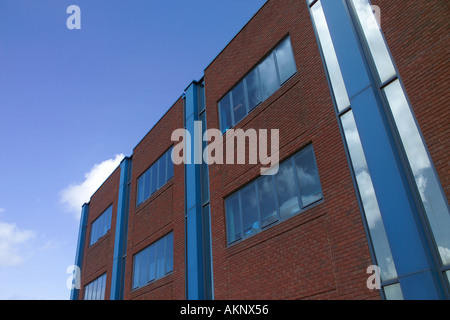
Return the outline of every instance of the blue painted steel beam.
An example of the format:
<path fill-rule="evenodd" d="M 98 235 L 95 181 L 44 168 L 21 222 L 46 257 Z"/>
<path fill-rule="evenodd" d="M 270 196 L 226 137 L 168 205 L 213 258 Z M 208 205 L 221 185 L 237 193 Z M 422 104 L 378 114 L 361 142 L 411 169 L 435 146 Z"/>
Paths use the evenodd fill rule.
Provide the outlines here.
<path fill-rule="evenodd" d="M 126 250 L 127 238 L 128 215 L 129 209 L 129 187 L 128 182 L 130 178 L 132 162 L 130 158 L 124 158 L 121 163 L 120 180 L 116 219 L 116 226 L 114 242 L 113 266 L 111 280 L 111 285 L 110 300 L 119 300 L 123 299 L 123 284 L 124 278 L 123 269 L 123 257 Z"/>
<path fill-rule="evenodd" d="M 82 206 L 79 229 L 77 245 L 75 261 L 75 266 L 79 267 L 80 272 L 82 267 L 86 237 L 87 224 L 89 213 L 89 204 L 87 203 Z M 79 295 L 80 289 L 72 288 L 71 293 L 70 300 L 79 300 Z"/>

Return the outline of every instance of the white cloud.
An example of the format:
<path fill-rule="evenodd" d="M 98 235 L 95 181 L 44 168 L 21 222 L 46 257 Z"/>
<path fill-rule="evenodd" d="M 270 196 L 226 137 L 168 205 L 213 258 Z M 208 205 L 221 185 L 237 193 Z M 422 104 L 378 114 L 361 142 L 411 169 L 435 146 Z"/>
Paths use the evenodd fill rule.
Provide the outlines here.
<path fill-rule="evenodd" d="M 6 223 L 0 221 L 0 266 L 14 266 L 23 263 L 24 259 L 20 252 L 21 247 L 27 243 L 31 239 L 35 236 L 35 232 L 28 230 L 21 230 L 14 224 Z"/>
<path fill-rule="evenodd" d="M 124 154 L 118 154 L 112 159 L 105 160 L 99 164 L 95 164 L 89 172 L 85 174 L 84 181 L 79 184 L 72 184 L 60 192 L 60 202 L 66 205 L 68 211 L 75 213 L 79 216 L 83 204 L 88 202 L 93 193 L 98 189 L 109 176 L 118 166 L 124 157 Z"/>

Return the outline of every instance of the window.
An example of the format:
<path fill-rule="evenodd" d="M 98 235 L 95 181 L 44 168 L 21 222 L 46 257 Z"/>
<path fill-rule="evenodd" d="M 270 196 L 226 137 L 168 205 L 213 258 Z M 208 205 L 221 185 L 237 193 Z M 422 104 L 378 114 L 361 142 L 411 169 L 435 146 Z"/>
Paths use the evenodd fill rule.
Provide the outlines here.
<path fill-rule="evenodd" d="M 104 300 L 105 298 L 106 273 L 96 279 L 85 286 L 84 293 L 84 300 Z"/>
<path fill-rule="evenodd" d="M 173 162 L 171 158 L 172 147 L 167 151 L 148 169 L 138 178 L 137 185 L 137 205 L 143 202 L 147 199 L 156 191 L 160 188 L 171 178 L 172 178 L 174 173 Z"/>
<path fill-rule="evenodd" d="M 241 120 L 260 103 L 272 95 L 285 82 L 297 72 L 290 37 L 288 36 L 258 65 L 248 73 L 248 75 L 243 79 L 229 92 L 219 102 L 220 124 L 223 133 Z"/>
<path fill-rule="evenodd" d="M 288 218 L 300 212 L 308 206 L 323 198 L 321 186 L 317 167 L 312 146 L 310 145 L 300 151 L 289 158 L 280 163 L 279 170 L 276 175 L 261 176 L 225 199 L 226 223 L 227 228 L 228 244 L 247 237 L 259 232 L 264 228 L 274 223 Z"/>
<path fill-rule="evenodd" d="M 153 281 L 163 277 L 173 271 L 173 231 L 138 253 L 134 257 L 133 268 L 133 290 L 144 286 Z"/>
<path fill-rule="evenodd" d="M 91 230 L 90 245 L 92 245 L 95 243 L 110 230 L 111 226 L 112 209 L 112 205 L 107 209 L 93 222 L 91 226 Z"/>

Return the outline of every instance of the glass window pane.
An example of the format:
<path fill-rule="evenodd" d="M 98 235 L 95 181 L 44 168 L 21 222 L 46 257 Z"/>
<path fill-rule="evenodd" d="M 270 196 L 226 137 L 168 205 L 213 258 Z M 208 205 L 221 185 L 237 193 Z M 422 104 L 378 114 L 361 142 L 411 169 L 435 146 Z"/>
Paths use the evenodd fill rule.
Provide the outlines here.
<path fill-rule="evenodd" d="M 371 5 L 368 0 L 352 0 L 353 6 L 355 10 L 365 37 L 379 75 L 381 82 L 384 83 L 396 74 L 394 66 L 387 47 L 380 29 L 379 24 L 375 16 Z"/>
<path fill-rule="evenodd" d="M 371 238 L 378 264 L 381 270 L 381 278 L 385 281 L 395 279 L 397 275 L 390 248 L 379 208 L 378 203 L 367 164 L 359 135 L 353 115 L 352 110 L 341 116 L 341 120 L 350 156 L 364 211 Z"/>
<path fill-rule="evenodd" d="M 275 65 L 274 54 L 270 54 L 258 67 L 261 81 L 263 98 L 265 100 L 277 90 L 280 86 Z"/>
<path fill-rule="evenodd" d="M 173 177 L 174 173 L 174 165 L 173 163 L 171 153 L 172 155 L 173 146 L 167 153 L 166 160 L 167 158 L 167 180 L 168 180 Z"/>
<path fill-rule="evenodd" d="M 110 208 L 109 207 L 108 216 L 108 228 L 106 229 L 110 230 L 111 228 L 112 212 L 112 204 Z"/>
<path fill-rule="evenodd" d="M 317 32 L 323 53 L 327 71 L 333 90 L 338 110 L 341 111 L 350 105 L 350 103 L 341 71 L 330 33 L 320 0 L 311 8 L 311 12 Z"/>
<path fill-rule="evenodd" d="M 275 52 L 280 78 L 281 83 L 283 83 L 296 73 L 296 67 L 292 48 L 289 36 L 288 38 L 283 41 L 275 50 Z"/>
<path fill-rule="evenodd" d="M 256 68 L 250 72 L 245 79 L 247 88 L 248 99 L 249 107 L 249 111 L 250 111 L 258 105 L 262 100 L 261 90 L 260 86 L 259 73 L 258 68 Z"/>
<path fill-rule="evenodd" d="M 383 287 L 385 294 L 386 300 L 404 300 L 400 284 L 398 283 L 395 284 Z"/>
<path fill-rule="evenodd" d="M 440 181 L 435 172 L 419 130 L 399 80 L 396 80 L 384 88 L 385 93 L 395 121 L 400 136 L 421 197 L 440 255 L 443 265 L 450 265 L 450 214 L 448 208 L 447 200 L 441 189 Z"/>
<path fill-rule="evenodd" d="M 84 295 L 83 299 L 86 300 L 88 300 L 88 288 L 87 285 L 84 289 Z"/>
<path fill-rule="evenodd" d="M 91 283 L 92 289 L 92 290 L 91 300 L 98 300 L 97 295 L 97 290 L 98 282 L 99 281 L 95 280 Z"/>
<path fill-rule="evenodd" d="M 141 287 L 145 286 L 148 280 L 147 278 L 148 274 L 148 264 L 149 252 L 148 248 L 146 249 L 144 249 L 140 254 L 139 252 L 140 258 L 140 265 L 139 282 L 139 286 Z"/>
<path fill-rule="evenodd" d="M 91 293 L 92 285 L 90 284 L 86 287 L 85 291 L 86 289 L 86 300 L 91 300 Z"/>
<path fill-rule="evenodd" d="M 279 170 L 275 177 L 276 183 L 277 195 L 281 219 L 285 218 L 296 213 L 300 211 L 297 194 L 297 190 L 294 178 L 294 173 L 292 165 L 290 159 L 285 161 L 279 166 Z"/>
<path fill-rule="evenodd" d="M 445 272 L 446 277 L 447 275 L 447 280 L 450 286 L 450 270 L 449 270 Z"/>
<path fill-rule="evenodd" d="M 166 154 L 163 154 L 161 158 L 158 161 L 159 168 L 158 171 L 158 188 L 160 188 L 165 184 L 166 180 Z"/>
<path fill-rule="evenodd" d="M 301 199 L 303 207 L 304 207 L 322 198 L 322 191 L 319 177 L 318 170 L 313 152 L 313 148 L 309 147 L 296 156 L 295 159 L 296 169 L 299 182 L 300 191 Z"/>
<path fill-rule="evenodd" d="M 239 195 L 238 193 L 226 199 L 225 204 L 226 209 L 227 227 L 228 243 L 234 242 L 242 237 L 240 212 L 239 205 Z"/>
<path fill-rule="evenodd" d="M 144 201 L 144 175 L 141 175 L 138 180 L 137 185 L 137 205 L 138 205 Z"/>
<path fill-rule="evenodd" d="M 246 102 L 244 87 L 244 84 L 242 80 L 232 91 L 232 108 L 234 116 L 234 124 L 238 123 L 241 119 L 245 117 L 247 113 Z"/>
<path fill-rule="evenodd" d="M 103 300 L 105 299 L 105 295 L 106 279 L 106 274 L 105 274 L 101 277 L 102 279 L 101 294 L 100 299 Z"/>
<path fill-rule="evenodd" d="M 108 211 L 106 211 L 106 212 L 102 214 L 101 221 L 101 232 L 100 236 L 102 237 L 103 236 L 107 233 L 108 227 Z"/>
<path fill-rule="evenodd" d="M 165 273 L 171 272 L 173 269 L 173 234 L 172 232 L 166 236 L 165 239 L 166 243 L 166 247 L 165 252 L 166 250 L 165 256 L 166 258 Z"/>
<path fill-rule="evenodd" d="M 259 220 L 258 207 L 255 184 L 253 183 L 241 190 L 241 200 L 242 216 L 244 236 L 248 236 L 256 232 L 260 229 Z"/>
<path fill-rule="evenodd" d="M 147 170 L 143 175 L 144 185 L 143 199 L 144 201 L 150 197 L 151 193 L 151 185 L 150 187 L 151 181 L 151 170 Z"/>
<path fill-rule="evenodd" d="M 156 278 L 158 279 L 165 275 L 165 245 L 164 241 L 159 240 L 155 245 L 156 245 Z"/>
<path fill-rule="evenodd" d="M 222 132 L 224 132 L 230 128 L 232 127 L 231 109 L 230 98 L 230 94 L 227 94 L 219 103 L 219 110 L 220 114 L 221 128 Z"/>
<path fill-rule="evenodd" d="M 135 255 L 133 265 L 133 288 L 138 288 L 139 286 L 140 265 L 140 254 L 136 254 L 138 255 Z"/>
<path fill-rule="evenodd" d="M 266 226 L 278 220 L 276 196 L 275 191 L 274 185 L 273 176 L 263 176 L 257 180 L 259 204 L 261 215 L 262 227 Z"/>
<path fill-rule="evenodd" d="M 155 280 L 156 274 L 156 249 L 155 245 L 151 245 L 148 249 L 149 253 L 148 272 L 148 281 L 152 281 Z"/>
<path fill-rule="evenodd" d="M 151 194 L 153 194 L 158 188 L 158 162 L 156 162 L 156 163 L 152 165 L 151 170 Z"/>

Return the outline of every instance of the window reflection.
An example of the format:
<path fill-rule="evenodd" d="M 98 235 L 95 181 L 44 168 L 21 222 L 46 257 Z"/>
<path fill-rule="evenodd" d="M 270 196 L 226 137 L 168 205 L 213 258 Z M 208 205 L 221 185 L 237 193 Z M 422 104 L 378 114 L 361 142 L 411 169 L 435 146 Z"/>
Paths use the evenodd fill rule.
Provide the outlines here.
<path fill-rule="evenodd" d="M 259 204 L 261 212 L 261 218 L 263 227 L 272 223 L 278 220 L 277 213 L 277 204 L 276 200 L 275 195 L 274 185 L 272 176 L 262 176 L 258 181 L 258 188 Z"/>
<path fill-rule="evenodd" d="M 280 165 L 279 170 L 275 177 L 276 183 L 277 195 L 278 201 L 280 208 L 280 218 L 282 219 L 295 213 L 299 211 L 300 207 L 298 202 L 297 191 L 294 178 L 294 173 L 292 165 L 290 161 L 286 161 Z"/>
<path fill-rule="evenodd" d="M 258 207 L 256 193 L 255 185 L 251 184 L 245 188 L 241 192 L 241 198 L 242 216 L 244 236 L 248 236 L 258 231 L 259 229 Z"/>
<path fill-rule="evenodd" d="M 392 77 L 396 75 L 396 72 L 391 58 L 386 45 L 378 23 L 372 9 L 371 5 L 368 0 L 351 0 L 366 40 L 378 72 L 382 84 Z"/>
<path fill-rule="evenodd" d="M 398 283 L 395 284 L 383 287 L 385 294 L 386 300 L 404 300 L 400 284 Z"/>
<path fill-rule="evenodd" d="M 403 90 L 398 79 L 396 80 L 384 88 L 385 93 L 390 107 L 410 165 L 415 178 L 416 184 L 426 212 L 441 258 L 443 264 L 446 265 L 450 264 L 450 216 L 447 201 L 441 189 L 439 180 L 435 172 L 425 146 Z"/>
<path fill-rule="evenodd" d="M 245 79 L 248 93 L 249 111 L 250 111 L 258 105 L 261 101 L 262 100 L 260 87 L 258 70 L 256 67 L 252 72 L 251 71 Z"/>
<path fill-rule="evenodd" d="M 276 69 L 275 65 L 274 54 L 270 54 L 259 66 L 259 70 L 261 81 L 262 88 L 263 98 L 266 99 L 276 91 L 279 87 L 279 83 Z"/>
<path fill-rule="evenodd" d="M 371 178 L 366 161 L 364 153 L 352 111 L 350 111 L 341 116 L 341 120 L 345 136 L 359 191 L 367 222 L 370 232 L 374 249 L 381 272 L 381 276 L 383 280 L 391 280 L 397 277 L 396 271 L 382 219 Z"/>
<path fill-rule="evenodd" d="M 239 122 L 242 118 L 244 118 L 247 113 L 245 96 L 244 91 L 244 83 L 241 81 L 232 91 L 232 108 L 234 116 L 234 121 L 235 123 Z"/>
<path fill-rule="evenodd" d="M 322 197 L 322 191 L 319 178 L 317 166 L 315 162 L 315 158 L 312 153 L 313 151 L 312 149 L 308 149 L 296 156 L 295 159 L 296 169 L 298 178 L 301 197 L 302 206 L 304 207 L 321 199 Z"/>
<path fill-rule="evenodd" d="M 239 198 L 239 194 L 237 194 L 227 199 L 225 203 L 227 216 L 227 226 L 228 242 L 230 243 L 235 241 L 241 238 L 241 224 L 240 217 Z"/>
<path fill-rule="evenodd" d="M 287 38 L 276 48 L 275 52 L 280 78 L 280 82 L 283 83 L 291 77 L 296 71 L 296 67 L 292 49 L 291 42 Z"/>
<path fill-rule="evenodd" d="M 311 12 L 317 32 L 328 72 L 329 77 L 334 94 L 338 110 L 341 111 L 350 105 L 350 103 L 341 71 L 337 57 L 326 20 L 325 17 L 320 0 L 311 8 Z"/>

